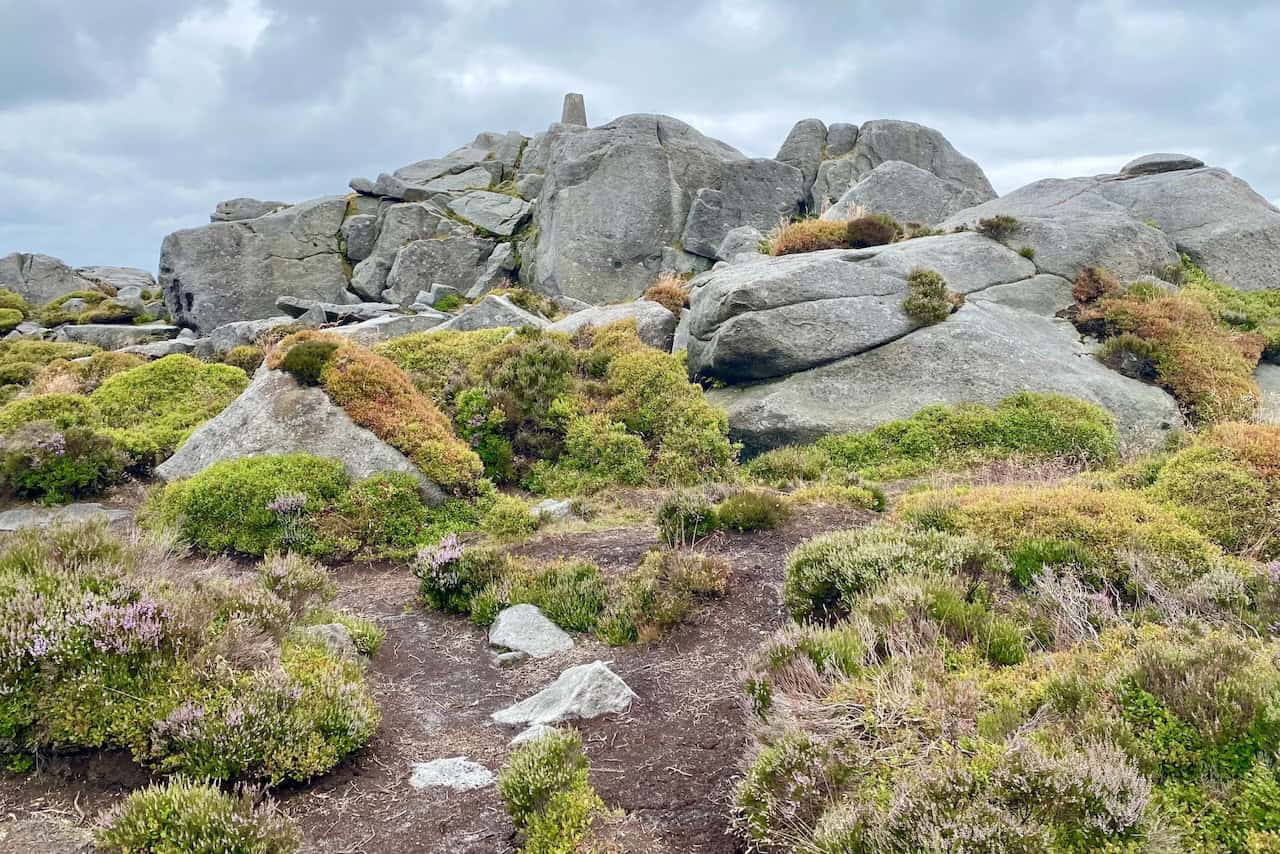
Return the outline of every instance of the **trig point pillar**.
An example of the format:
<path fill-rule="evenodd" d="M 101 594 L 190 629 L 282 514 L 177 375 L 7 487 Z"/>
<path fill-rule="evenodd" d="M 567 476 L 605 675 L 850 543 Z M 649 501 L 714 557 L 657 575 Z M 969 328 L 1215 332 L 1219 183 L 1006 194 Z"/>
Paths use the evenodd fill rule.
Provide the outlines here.
<path fill-rule="evenodd" d="M 561 123 L 570 125 L 587 126 L 584 96 L 579 93 L 567 93 L 564 98 Z"/>

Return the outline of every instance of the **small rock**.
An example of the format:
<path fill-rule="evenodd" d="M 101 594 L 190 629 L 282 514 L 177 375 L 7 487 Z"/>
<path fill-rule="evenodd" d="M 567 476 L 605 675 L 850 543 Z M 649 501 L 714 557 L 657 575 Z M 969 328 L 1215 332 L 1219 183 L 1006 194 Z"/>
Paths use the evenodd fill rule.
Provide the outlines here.
<path fill-rule="evenodd" d="M 507 667 L 516 665 L 530 658 L 527 653 L 519 651 L 511 651 L 497 654 L 493 657 L 494 664 L 500 667 Z"/>
<path fill-rule="evenodd" d="M 177 338 L 169 341 L 161 341 L 147 344 L 133 345 L 120 348 L 120 352 L 130 353 L 143 356 L 149 359 L 155 359 L 174 354 L 190 354 L 195 347 L 194 339 Z"/>
<path fill-rule="evenodd" d="M 509 743 L 510 746 L 519 746 L 536 740 L 556 731 L 555 727 L 542 724 L 534 724 L 513 737 Z"/>
<path fill-rule="evenodd" d="M 1206 166 L 1202 160 L 1188 155 L 1171 153 L 1153 153 L 1136 158 L 1122 167 L 1119 174 L 1128 176 L 1154 174 L 1200 168 Z"/>
<path fill-rule="evenodd" d="M 677 320 L 670 310 L 655 301 L 638 300 L 633 302 L 610 306 L 594 307 L 574 313 L 551 324 L 547 330 L 572 335 L 585 325 L 602 328 L 618 321 L 634 320 L 640 341 L 652 347 L 670 352 Z"/>
<path fill-rule="evenodd" d="M 348 186 L 357 193 L 364 195 L 374 195 L 374 184 L 372 180 L 361 177 L 357 177 L 350 180 Z"/>
<path fill-rule="evenodd" d="M 282 296 L 276 299 L 277 307 L 300 320 L 311 311 L 313 317 L 320 318 L 319 322 L 347 322 L 367 320 L 396 313 L 399 309 L 398 305 L 379 302 L 359 302 L 351 304 L 328 303 L 290 296 Z M 314 314 L 317 310 L 322 314 Z"/>
<path fill-rule="evenodd" d="M 454 214 L 491 233 L 503 236 L 511 236 L 522 227 L 531 214 L 532 206 L 521 198 L 488 191 L 472 191 L 448 202 L 448 207 Z"/>
<path fill-rule="evenodd" d="M 59 328 L 56 340 L 92 344 L 108 350 L 112 350 L 127 346 L 152 342 L 158 340 L 175 338 L 180 330 L 177 326 L 161 324 L 118 325 L 114 324 L 86 324 L 82 325 L 65 325 Z"/>
<path fill-rule="evenodd" d="M 490 629 L 489 636 L 490 645 L 523 653 L 536 658 L 543 658 L 574 647 L 574 643 L 571 637 L 543 614 L 539 608 L 530 604 L 518 604 L 502 610 L 495 619 Z"/>
<path fill-rule="evenodd" d="M 534 724 L 552 724 L 571 719 L 588 719 L 606 714 L 626 712 L 638 695 L 602 661 L 597 661 L 567 669 L 552 684 L 525 700 L 492 714 L 491 718 L 497 723 L 507 725 Z"/>
<path fill-rule="evenodd" d="M 414 763 L 409 783 L 414 789 L 439 788 L 448 788 L 455 791 L 468 791 L 488 787 L 494 783 L 495 778 L 490 770 L 461 756 L 422 763 Z"/>
<path fill-rule="evenodd" d="M 557 521 L 567 518 L 572 515 L 572 499 L 566 499 L 558 500 L 549 498 L 543 500 L 532 507 L 531 512 L 537 518 L 543 521 Z"/>
<path fill-rule="evenodd" d="M 237 198 L 220 202 L 216 205 L 214 213 L 210 217 L 210 222 L 223 222 L 240 221 L 258 218 L 289 206 L 288 203 L 276 201 L 264 201 L 251 198 Z"/>
<path fill-rule="evenodd" d="M 0 512 L 0 532 L 10 532 L 23 528 L 45 528 L 62 523 L 73 523 L 102 518 L 111 524 L 128 518 L 130 514 L 126 510 L 109 509 L 96 502 L 71 503 L 60 507 L 20 507 Z"/>
<path fill-rule="evenodd" d="M 544 328 L 550 325 L 546 319 L 533 314 L 513 304 L 507 297 L 489 294 L 479 302 L 466 308 L 463 312 L 435 328 L 440 331 L 472 331 L 482 329 L 506 327 L 533 327 Z"/>
<path fill-rule="evenodd" d="M 429 330 L 447 321 L 451 316 L 426 308 L 413 315 L 388 315 L 337 328 L 331 331 L 347 336 L 363 346 L 368 346 L 400 336 Z"/>

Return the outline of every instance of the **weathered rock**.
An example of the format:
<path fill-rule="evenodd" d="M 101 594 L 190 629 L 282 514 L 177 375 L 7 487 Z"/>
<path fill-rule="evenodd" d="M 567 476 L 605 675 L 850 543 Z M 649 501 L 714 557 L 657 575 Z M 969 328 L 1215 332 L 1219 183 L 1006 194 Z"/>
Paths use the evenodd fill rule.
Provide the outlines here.
<path fill-rule="evenodd" d="M 377 216 L 372 214 L 361 214 L 349 217 L 342 223 L 341 232 L 347 257 L 352 263 L 362 261 L 370 256 L 374 250 L 378 233 Z"/>
<path fill-rule="evenodd" d="M 78 274 L 57 258 L 41 254 L 14 253 L 0 258 L 0 287 L 16 292 L 34 305 L 42 305 L 59 297 L 75 291 L 92 289 L 92 283 Z"/>
<path fill-rule="evenodd" d="M 210 217 L 210 222 L 221 222 L 240 221 L 258 218 L 289 206 L 288 202 L 266 201 L 242 197 L 220 202 L 215 207 L 215 211 Z"/>
<path fill-rule="evenodd" d="M 213 329 L 207 337 L 207 345 L 211 354 L 222 354 L 238 346 L 256 344 L 258 337 L 264 333 L 278 327 L 293 324 L 296 320 L 286 314 L 255 320 L 237 321 L 221 325 Z"/>
<path fill-rule="evenodd" d="M 507 725 L 536 724 L 548 725 L 571 719 L 588 719 L 607 714 L 616 714 L 626 712 L 638 696 L 603 661 L 597 661 L 566 669 L 552 684 L 527 699 L 495 713 L 491 717 L 497 723 Z"/>
<path fill-rule="evenodd" d="M 414 241 L 434 237 L 442 223 L 440 214 L 427 205 L 419 203 L 404 203 L 388 206 L 381 216 L 376 240 L 370 254 L 355 266 L 352 276 L 351 289 L 366 300 L 378 300 L 387 287 L 386 280 L 397 255 L 403 247 Z"/>
<path fill-rule="evenodd" d="M 488 787 L 494 783 L 495 777 L 487 768 L 463 757 L 452 757 L 425 763 L 414 763 L 409 781 L 410 786 L 416 789 L 437 788 L 446 788 L 456 791 L 469 791 Z"/>
<path fill-rule="evenodd" d="M 73 325 L 68 324 L 58 328 L 55 340 L 92 344 L 106 350 L 113 350 L 128 346 L 175 338 L 180 330 L 179 327 L 166 324 L 117 325 L 113 324 L 95 324 Z"/>
<path fill-rule="evenodd" d="M 562 110 L 561 123 L 571 125 L 588 126 L 584 97 L 579 93 L 567 93 L 564 98 Z"/>
<path fill-rule="evenodd" d="M 368 346 L 408 334 L 427 331 L 449 320 L 449 315 L 427 309 L 412 315 L 388 315 L 374 318 L 350 325 L 338 327 L 332 331 L 350 338 L 363 346 Z"/>
<path fill-rule="evenodd" d="M 506 608 L 499 612 L 490 629 L 489 642 L 491 646 L 524 653 L 535 658 L 544 658 L 572 648 L 574 644 L 571 637 L 543 614 L 535 605 L 520 604 Z"/>
<path fill-rule="evenodd" d="M 812 118 L 801 120 L 795 124 L 774 159 L 801 170 L 803 177 L 803 188 L 806 196 L 815 181 L 819 165 L 823 159 L 827 138 L 827 129 L 822 120 Z"/>
<path fill-rule="evenodd" d="M 94 284 L 115 290 L 119 299 L 127 289 L 134 289 L 137 294 L 129 294 L 141 297 L 143 292 L 157 290 L 157 283 L 151 273 L 138 268 L 105 266 L 76 267 L 76 274 Z"/>
<path fill-rule="evenodd" d="M 1255 378 L 1261 391 L 1261 400 L 1257 418 L 1260 423 L 1280 424 L 1280 365 L 1268 364 L 1260 364 L 1256 371 Z"/>
<path fill-rule="evenodd" d="M 524 729 L 510 740 L 509 745 L 513 747 L 523 745 L 531 742 L 557 731 L 555 727 L 542 724 L 535 724 Z"/>
<path fill-rule="evenodd" d="M 858 207 L 869 213 L 888 214 L 900 223 L 912 223 L 933 226 L 955 213 L 986 201 L 977 192 L 958 183 L 941 178 L 914 165 L 900 161 L 887 161 L 861 176 L 821 217 L 826 220 L 840 221 L 851 218 Z"/>
<path fill-rule="evenodd" d="M 440 158 L 424 160 L 401 168 L 389 175 L 382 173 L 375 182 L 372 194 L 411 201 L 423 201 L 438 192 L 449 189 L 466 189 L 458 186 L 458 176 L 467 173 L 476 176 L 476 170 L 483 170 L 479 165 L 488 159 L 492 153 L 487 147 L 470 145 L 458 149 Z M 483 187 L 487 188 L 493 177 L 491 173 L 484 171 Z"/>
<path fill-rule="evenodd" d="M 532 206 L 521 198 L 504 194 L 487 191 L 471 191 L 451 200 L 448 204 L 449 209 L 459 217 L 493 234 L 506 237 L 513 235 L 527 222 L 531 214 Z"/>
<path fill-rule="evenodd" d="M 301 318 L 309 312 L 315 310 L 320 312 L 321 322 L 342 322 L 361 321 L 386 316 L 397 312 L 399 308 L 396 304 L 379 302 L 348 303 L 329 303 L 287 295 L 277 298 L 275 306 L 295 318 Z"/>
<path fill-rule="evenodd" d="M 303 627 L 297 630 L 299 638 L 304 641 L 323 647 L 338 658 L 353 661 L 360 661 L 360 656 L 349 629 L 340 623 L 329 623 Z"/>
<path fill-rule="evenodd" d="M 1084 267 L 1101 266 L 1122 279 L 1132 279 L 1145 274 L 1159 274 L 1179 261 L 1175 245 L 1168 235 L 1141 222 L 1123 206 L 1107 199 L 1098 189 L 1098 182 L 1090 178 L 1074 179 L 1047 179 L 1025 186 L 1002 197 L 962 211 L 943 221 L 939 228 L 975 227 L 979 220 L 1007 214 L 1018 220 L 1019 227 L 1006 242 L 1013 246 L 1033 248 L 1035 264 L 1041 273 L 1051 273 L 1073 281 Z"/>
<path fill-rule="evenodd" d="M 535 215 L 538 239 L 533 255 L 533 286 L 544 294 L 569 296 L 597 304 L 619 302 L 639 296 L 657 276 L 663 263 L 663 249 L 671 247 L 682 235 L 693 195 L 703 187 L 719 189 L 722 163 L 743 158 L 734 148 L 708 138 L 682 122 L 666 116 L 631 115 L 591 130 L 556 124 L 537 143 L 545 149 L 545 177 Z M 541 156 L 531 142 L 533 171 Z"/>
<path fill-rule="evenodd" d="M 893 120 L 872 120 L 860 126 L 852 155 L 859 175 L 865 174 L 886 161 L 903 161 L 972 190 L 984 201 L 994 198 L 996 194 L 983 171 L 976 162 L 958 152 L 939 131 L 916 123 Z"/>
<path fill-rule="evenodd" d="M 731 230 L 725 237 L 717 251 L 717 257 L 733 264 L 744 260 L 741 256 L 747 256 L 752 259 L 757 256 L 762 257 L 760 246 L 766 235 L 759 230 L 746 225 Z"/>
<path fill-rule="evenodd" d="M 382 299 L 407 306 L 418 292 L 434 283 L 446 284 L 462 291 L 470 291 L 495 245 L 492 239 L 467 236 L 417 240 L 400 250 L 386 278 L 387 289 L 382 292 Z"/>
<path fill-rule="evenodd" d="M 23 528 L 45 528 L 64 523 L 72 524 L 95 519 L 103 519 L 112 524 L 128 519 L 130 515 L 129 511 L 106 508 L 95 502 L 70 503 L 59 507 L 44 507 L 36 506 L 15 508 L 0 512 L 0 532 L 10 532 Z"/>
<path fill-rule="evenodd" d="M 1199 168 L 1205 166 L 1204 162 L 1194 157 L 1188 155 L 1168 153 L 1155 153 L 1138 157 L 1123 166 L 1120 171 L 1121 175 L 1129 176 L 1151 174 Z"/>
<path fill-rule="evenodd" d="M 848 123 L 832 123 L 827 129 L 826 147 L 824 154 L 826 158 L 839 158 L 853 151 L 855 146 L 859 129 L 857 125 Z"/>
<path fill-rule="evenodd" d="M 794 166 L 767 159 L 751 159 L 724 163 L 720 189 L 704 188 L 697 192 L 683 233 L 682 242 L 684 250 L 710 258 L 719 258 L 718 251 L 731 229 L 746 226 L 764 232 L 796 215 L 805 203 L 808 193 L 802 172 Z"/>
<path fill-rule="evenodd" d="M 532 506 L 530 510 L 534 517 L 545 522 L 553 522 L 569 518 L 573 513 L 573 501 L 569 499 L 558 499 L 547 498 Z"/>
<path fill-rule="evenodd" d="M 691 374 L 734 382 L 781 376 L 882 346 L 920 326 L 901 309 L 908 290 L 907 277 L 916 267 L 939 271 L 953 291 L 967 294 L 994 285 L 1025 279 L 1035 274 L 1035 265 L 1013 252 L 976 234 L 963 233 L 918 239 L 865 250 L 831 250 L 791 255 L 716 268 L 691 281 L 688 362 Z"/>
<path fill-rule="evenodd" d="M 1248 183 L 1218 168 L 1196 168 L 1096 181 L 1097 190 L 1107 199 L 1124 206 L 1137 222 L 1154 222 L 1174 244 L 1213 277 L 1241 290 L 1280 289 L 1280 211 L 1249 187 Z"/>
<path fill-rule="evenodd" d="M 473 285 L 464 293 L 468 300 L 477 300 L 492 290 L 510 286 L 515 274 L 516 260 L 511 243 L 503 242 L 496 245 L 477 276 Z"/>
<path fill-rule="evenodd" d="M 246 390 L 222 412 L 196 429 L 176 453 L 154 470 L 165 481 L 194 476 L 216 462 L 237 458 L 300 452 L 339 459 L 352 479 L 362 479 L 384 471 L 404 472 L 419 478 L 426 496 L 435 503 L 444 499 L 438 487 L 430 483 L 408 458 L 354 421 L 318 387 L 302 387 L 286 372 L 269 370 L 261 367 Z"/>
<path fill-rule="evenodd" d="M 1022 390 L 1067 395 L 1102 405 L 1115 415 L 1126 443 L 1146 448 L 1157 446 L 1181 420 L 1173 399 L 1162 390 L 1125 377 L 1101 364 L 1087 349 L 1069 324 L 974 298 L 944 322 L 918 330 L 874 350 L 775 381 L 708 392 L 710 400 L 728 410 L 732 437 L 743 442 L 749 454 L 788 444 L 808 443 L 824 435 L 870 429 L 889 420 L 904 418 L 931 404 L 970 401 L 992 405 Z"/>
<path fill-rule="evenodd" d="M 374 182 L 367 178 L 357 177 L 351 179 L 348 184 L 349 188 L 358 194 L 370 196 L 376 195 Z"/>
<path fill-rule="evenodd" d="M 252 220 L 214 223 L 205 227 L 179 231 L 167 236 L 162 244 L 159 281 L 172 317 L 181 324 L 204 332 L 228 322 L 269 317 L 275 314 L 275 297 L 288 294 L 325 301 L 337 301 L 348 285 L 345 261 L 339 247 L 339 233 L 346 207 L 345 196 L 304 202 Z"/>
<path fill-rule="evenodd" d="M 980 302 L 991 302 L 1050 318 L 1075 304 L 1072 292 L 1072 282 L 1050 274 L 1040 274 L 1024 280 L 992 286 L 971 295 L 970 299 Z"/>
<path fill-rule="evenodd" d="M 455 287 L 438 283 L 432 283 L 429 289 L 419 292 L 414 300 L 415 304 L 433 307 L 442 299 L 449 296 L 458 297 L 462 296 L 459 290 Z"/>
<path fill-rule="evenodd" d="M 842 197 L 856 181 L 859 175 L 856 161 L 850 155 L 837 159 L 825 160 L 820 165 L 811 193 L 812 209 L 820 213 L 823 212 Z"/>
<path fill-rule="evenodd" d="M 156 359 L 175 354 L 189 354 L 196 348 L 196 341 L 187 339 L 175 339 L 145 344 L 131 345 L 119 348 L 120 352 L 140 355 L 148 359 Z"/>
<path fill-rule="evenodd" d="M 658 303 L 647 300 L 638 300 L 633 302 L 592 308 L 576 312 L 549 325 L 548 331 L 572 334 L 584 326 L 602 327 L 622 320 L 634 320 L 640 340 L 651 347 L 670 352 L 677 320 L 672 312 Z"/>
<path fill-rule="evenodd" d="M 515 328 L 528 327 L 546 328 L 550 322 L 515 305 L 506 297 L 490 294 L 447 321 L 435 327 L 435 331 L 471 331 L 482 329 L 508 327 Z"/>

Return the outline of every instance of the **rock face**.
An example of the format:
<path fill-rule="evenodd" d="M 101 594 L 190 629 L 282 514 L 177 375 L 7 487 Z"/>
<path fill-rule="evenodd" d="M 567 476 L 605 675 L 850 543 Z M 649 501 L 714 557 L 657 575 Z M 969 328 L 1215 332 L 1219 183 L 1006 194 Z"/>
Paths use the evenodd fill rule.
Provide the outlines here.
<path fill-rule="evenodd" d="M 687 251 L 710 258 L 720 258 L 718 251 L 729 232 L 738 227 L 752 227 L 764 233 L 800 212 L 806 200 L 808 191 L 803 173 L 795 166 L 768 159 L 751 159 L 726 163 L 722 172 L 721 189 L 703 188 L 697 192 L 683 234 L 683 246 Z"/>
<path fill-rule="evenodd" d="M 820 162 L 823 160 L 827 139 L 827 128 L 821 120 L 811 118 L 801 120 L 795 124 L 777 153 L 775 160 L 792 166 L 801 171 L 803 178 L 803 190 L 807 194 L 815 180 Z"/>
<path fill-rule="evenodd" d="M 638 300 L 634 302 L 611 306 L 595 307 L 571 314 L 547 326 L 548 331 L 565 333 L 571 335 L 584 326 L 602 327 L 618 321 L 634 320 L 640 340 L 651 347 L 670 352 L 677 320 L 670 310 L 659 304 L 648 300 Z"/>
<path fill-rule="evenodd" d="M 449 209 L 459 217 L 491 233 L 506 237 L 513 235 L 528 221 L 532 207 L 529 203 L 516 196 L 486 191 L 473 191 L 464 194 L 448 203 Z"/>
<path fill-rule="evenodd" d="M 489 645 L 523 653 L 533 658 L 544 658 L 574 647 L 573 639 L 549 619 L 535 605 L 521 604 L 506 608 L 497 615 L 490 629 L 489 636 Z"/>
<path fill-rule="evenodd" d="M 75 325 L 69 324 L 58 328 L 56 340 L 90 344 L 109 350 L 174 338 L 180 333 L 179 327 L 166 324 L 118 325 L 114 324 L 95 324 Z"/>
<path fill-rule="evenodd" d="M 684 123 L 666 116 L 630 115 L 592 129 L 557 124 L 530 145 L 525 157 L 525 178 L 539 170 L 543 173 L 535 220 L 538 238 L 533 258 L 532 286 L 546 294 L 567 296 L 597 304 L 619 302 L 639 296 L 663 270 L 665 253 L 680 239 L 694 195 L 702 188 L 720 189 L 722 164 L 744 158 L 736 149 L 702 135 Z"/>
<path fill-rule="evenodd" d="M 908 291 L 907 276 L 916 268 L 934 269 L 946 279 L 951 290 L 967 294 L 996 285 L 1028 279 L 1037 273 L 1032 262 L 977 234 L 962 233 L 914 240 L 866 250 L 830 250 L 763 259 L 758 262 L 717 268 L 692 280 L 688 351 L 690 373 L 732 382 L 782 376 L 879 347 L 919 327 L 901 308 Z"/>
<path fill-rule="evenodd" d="M 462 291 L 470 289 L 495 246 L 493 240 L 470 236 L 452 236 L 441 239 L 423 239 L 412 242 L 400 249 L 386 277 L 387 288 L 381 294 L 382 299 L 407 306 L 419 292 L 434 283 L 446 284 Z"/>
<path fill-rule="evenodd" d="M 92 283 L 81 276 L 57 258 L 41 254 L 14 253 L 0 258 L 0 287 L 16 292 L 33 305 L 41 305 L 66 294 L 79 290 L 93 289 Z"/>
<path fill-rule="evenodd" d="M 341 302 L 348 283 L 345 258 L 341 255 L 339 234 L 347 206 L 346 197 L 333 197 L 306 202 L 252 220 L 214 223 L 204 227 L 179 231 L 167 236 L 162 244 L 159 281 L 171 316 L 180 323 L 204 332 L 228 322 L 274 316 L 276 297 L 287 294 L 329 302 Z"/>
<path fill-rule="evenodd" d="M 382 471 L 409 472 L 422 482 L 425 494 L 437 503 L 444 498 L 438 487 L 428 482 L 417 467 L 400 452 L 352 421 L 319 387 L 301 387 L 288 373 L 260 368 L 246 390 L 221 413 L 198 428 L 169 460 L 156 467 L 156 474 L 165 481 L 193 476 L 218 461 L 237 458 L 300 452 L 339 459 L 352 479 L 363 479 Z"/>
<path fill-rule="evenodd" d="M 283 208 L 288 207 L 288 203 L 275 201 L 265 201 L 244 197 L 219 202 L 216 206 L 214 212 L 210 217 L 210 222 L 221 222 L 238 221 L 252 219 L 269 214 Z"/>
<path fill-rule="evenodd" d="M 76 267 L 76 274 L 94 284 L 121 292 L 133 289 L 140 291 L 154 290 L 157 286 L 155 279 L 150 272 L 137 268 L 105 266 Z"/>
<path fill-rule="evenodd" d="M 711 399 L 728 410 L 732 433 L 751 454 L 786 444 L 810 442 L 823 435 L 868 429 L 890 420 L 908 417 L 926 405 L 972 401 L 994 405 L 1009 395 L 1025 390 L 1065 394 L 1103 405 L 1115 415 L 1127 442 L 1147 447 L 1157 446 L 1180 421 L 1174 400 L 1163 391 L 1115 373 L 1096 360 L 1068 324 L 990 302 L 972 300 L 949 319 L 862 354 L 771 382 L 708 392 Z"/>
<path fill-rule="evenodd" d="M 526 326 L 544 328 L 550 324 L 546 319 L 525 310 L 513 304 L 506 296 L 489 295 L 448 321 L 434 328 L 439 331 L 473 331 L 483 329 L 506 327 L 518 328 Z"/>
<path fill-rule="evenodd" d="M 914 165 L 937 176 L 973 191 L 984 201 L 994 198 L 996 194 L 982 169 L 971 159 L 959 153 L 938 130 L 911 122 L 892 120 L 872 120 L 860 126 L 852 155 L 858 175 L 863 175 L 885 162 L 900 161 Z"/>
<path fill-rule="evenodd" d="M 1119 174 L 1128 176 L 1150 174 L 1199 168 L 1205 165 L 1203 161 L 1188 155 L 1168 153 L 1155 153 L 1138 157 L 1123 166 Z"/>
<path fill-rule="evenodd" d="M 588 719 L 607 714 L 617 714 L 627 711 L 637 696 L 603 661 L 597 661 L 566 669 L 552 684 L 525 700 L 495 713 L 491 717 L 495 722 L 505 725 L 548 725 L 572 719 Z"/>
<path fill-rule="evenodd" d="M 372 188 L 372 195 L 408 201 L 423 201 L 438 193 L 479 189 L 486 190 L 503 180 L 505 164 L 494 156 L 500 139 L 488 134 L 480 134 L 475 141 L 440 158 L 424 160 L 399 168 L 392 173 L 379 175 Z"/>
<path fill-rule="evenodd" d="M 886 161 L 863 175 L 822 215 L 823 219 L 839 221 L 851 218 L 856 208 L 861 207 L 868 213 L 885 213 L 901 223 L 914 223 L 931 226 L 964 209 L 980 204 L 985 200 L 980 193 L 959 183 L 938 177 L 932 173 L 904 161 Z"/>

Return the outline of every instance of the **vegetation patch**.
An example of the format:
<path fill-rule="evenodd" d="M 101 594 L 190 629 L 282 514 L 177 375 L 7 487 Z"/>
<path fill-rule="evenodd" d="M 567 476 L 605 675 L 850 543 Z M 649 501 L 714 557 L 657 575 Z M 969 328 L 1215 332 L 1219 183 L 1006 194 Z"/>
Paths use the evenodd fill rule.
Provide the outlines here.
<path fill-rule="evenodd" d="M 576 731 L 564 729 L 551 732 L 516 750 L 498 777 L 498 787 L 508 813 L 523 836 L 520 851 L 530 854 L 595 850 L 592 839 L 599 823 L 608 819 L 608 811 L 588 779 L 588 765 L 580 736 Z"/>
<path fill-rule="evenodd" d="M 903 302 L 903 311 L 913 320 L 924 325 L 931 325 L 943 321 L 965 301 L 963 295 L 949 291 L 943 277 L 935 271 L 917 268 L 907 276 L 908 293 Z"/>
<path fill-rule="evenodd" d="M 176 553 L 152 541 L 121 541 L 96 524 L 11 534 L 0 552 L 0 622 L 5 640 L 0 650 L 0 672 L 8 689 L 0 699 L 0 747 L 6 754 L 49 749 L 127 749 L 135 760 L 161 771 L 222 780 L 302 781 L 327 771 L 370 739 L 379 717 L 359 663 L 338 659 L 321 647 L 292 641 L 289 630 L 333 592 L 325 570 L 299 557 L 273 557 L 262 564 L 254 575 L 233 579 L 186 569 Z"/>
<path fill-rule="evenodd" d="M 678 318 L 688 305 L 689 297 L 689 290 L 685 280 L 678 276 L 670 275 L 663 275 L 643 293 L 642 299 L 656 302 L 664 306 Z"/>
<path fill-rule="evenodd" d="M 768 255 L 779 256 L 831 249 L 848 248 L 848 225 L 842 221 L 830 221 L 814 218 L 807 218 L 781 224 L 771 231 L 765 241 Z"/>
<path fill-rule="evenodd" d="M 885 214 L 871 214 L 849 220 L 846 225 L 846 244 L 849 248 L 858 249 L 890 244 L 903 236 L 902 227 L 891 217 Z"/>

